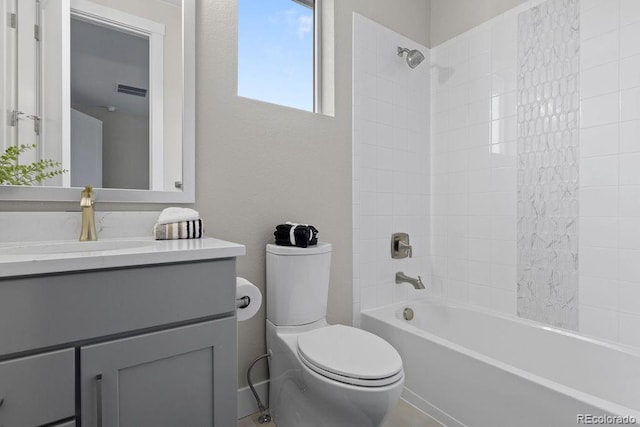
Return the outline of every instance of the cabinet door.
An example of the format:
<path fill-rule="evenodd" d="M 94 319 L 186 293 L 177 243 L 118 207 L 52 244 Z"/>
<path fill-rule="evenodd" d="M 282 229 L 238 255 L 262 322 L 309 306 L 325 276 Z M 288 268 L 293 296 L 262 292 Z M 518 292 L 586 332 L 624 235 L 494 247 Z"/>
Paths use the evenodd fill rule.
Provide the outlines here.
<path fill-rule="evenodd" d="M 109 342 L 81 348 L 81 414 L 83 427 L 137 427 L 214 426 L 225 427 L 237 424 L 237 402 L 236 317 L 227 318 Z"/>
<path fill-rule="evenodd" d="M 0 362 L 0 426 L 10 427 L 42 425 L 73 417 L 75 413 L 75 372 L 74 368 L 75 356 L 73 348 L 59 351 Z"/>

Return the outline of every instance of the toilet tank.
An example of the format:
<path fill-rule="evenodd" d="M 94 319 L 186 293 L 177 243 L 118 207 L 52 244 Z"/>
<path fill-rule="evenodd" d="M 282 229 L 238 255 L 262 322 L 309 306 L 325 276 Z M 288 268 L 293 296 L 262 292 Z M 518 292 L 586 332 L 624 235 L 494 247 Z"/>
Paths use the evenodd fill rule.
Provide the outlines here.
<path fill-rule="evenodd" d="M 291 247 L 268 244 L 266 248 L 266 259 L 267 281 L 266 285 L 267 301 L 267 319 L 277 326 L 291 326 L 308 324 L 326 318 L 332 244 L 319 242 L 317 245 L 306 248 Z"/>

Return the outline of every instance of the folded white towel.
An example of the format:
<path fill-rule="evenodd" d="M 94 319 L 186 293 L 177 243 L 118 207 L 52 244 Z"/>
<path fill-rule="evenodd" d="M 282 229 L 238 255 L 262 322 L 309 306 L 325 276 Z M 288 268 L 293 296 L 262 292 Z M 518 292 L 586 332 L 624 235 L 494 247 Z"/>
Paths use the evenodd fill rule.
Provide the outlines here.
<path fill-rule="evenodd" d="M 194 221 L 200 219 L 200 216 L 198 212 L 194 210 L 189 208 L 174 207 L 170 207 L 163 210 L 160 214 L 158 219 L 157 224 L 166 224 L 182 222 L 189 221 Z"/>

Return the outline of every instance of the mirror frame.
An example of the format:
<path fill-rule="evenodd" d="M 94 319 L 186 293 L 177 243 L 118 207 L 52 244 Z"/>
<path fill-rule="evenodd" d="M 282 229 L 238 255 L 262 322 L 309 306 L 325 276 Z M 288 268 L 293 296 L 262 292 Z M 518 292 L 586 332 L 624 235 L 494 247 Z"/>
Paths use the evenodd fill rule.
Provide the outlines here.
<path fill-rule="evenodd" d="M 195 203 L 195 67 L 196 33 L 195 0 L 182 0 L 183 68 L 183 109 L 182 154 L 182 191 L 159 191 L 132 189 L 95 188 L 96 202 L 153 203 Z M 59 187 L 31 186 L 8 186 L 0 185 L 0 201 L 47 201 L 51 202 L 70 201 L 79 201 L 82 188 L 76 187 L 65 188 Z"/>

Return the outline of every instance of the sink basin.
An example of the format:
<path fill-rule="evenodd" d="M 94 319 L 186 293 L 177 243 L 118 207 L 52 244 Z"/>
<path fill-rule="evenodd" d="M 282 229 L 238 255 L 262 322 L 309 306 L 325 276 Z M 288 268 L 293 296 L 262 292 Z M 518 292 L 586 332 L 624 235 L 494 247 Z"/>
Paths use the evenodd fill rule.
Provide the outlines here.
<path fill-rule="evenodd" d="M 108 240 L 108 241 L 70 242 L 45 243 L 29 244 L 0 248 L 0 255 L 48 255 L 74 253 L 92 252 L 101 251 L 114 251 L 132 249 L 153 246 L 158 242 L 151 240 Z"/>

